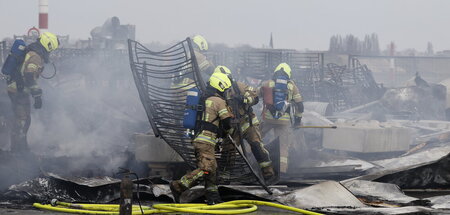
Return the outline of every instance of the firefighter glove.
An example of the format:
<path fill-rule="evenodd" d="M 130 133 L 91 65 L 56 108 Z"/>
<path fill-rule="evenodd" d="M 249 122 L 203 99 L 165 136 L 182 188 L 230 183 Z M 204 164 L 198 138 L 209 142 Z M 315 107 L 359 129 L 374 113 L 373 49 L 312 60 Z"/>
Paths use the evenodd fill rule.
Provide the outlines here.
<path fill-rule="evenodd" d="M 34 97 L 34 108 L 36 109 L 40 109 L 42 106 L 42 101 L 41 96 L 38 96 Z"/>
<path fill-rule="evenodd" d="M 234 99 L 240 104 L 245 104 L 246 102 L 246 98 L 244 96 L 240 95 L 236 95 L 235 97 L 234 95 Z"/>

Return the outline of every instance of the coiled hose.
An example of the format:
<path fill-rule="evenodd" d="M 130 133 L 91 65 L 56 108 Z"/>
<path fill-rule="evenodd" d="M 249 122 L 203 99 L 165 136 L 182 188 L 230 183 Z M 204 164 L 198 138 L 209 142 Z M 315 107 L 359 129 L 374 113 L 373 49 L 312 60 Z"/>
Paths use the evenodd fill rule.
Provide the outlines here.
<path fill-rule="evenodd" d="M 189 213 L 212 214 L 243 214 L 252 212 L 257 210 L 257 205 L 261 205 L 273 207 L 309 215 L 321 215 L 319 213 L 270 202 L 251 200 L 236 200 L 214 205 L 198 204 L 155 204 L 151 207 L 146 206 L 142 206 L 143 214 L 167 213 L 180 212 Z M 69 213 L 88 214 L 119 215 L 119 205 L 105 204 L 76 204 L 56 201 L 52 201 L 52 204 L 48 204 L 44 205 L 39 203 L 34 203 L 33 206 L 40 209 Z M 142 214 L 140 210 L 139 206 L 133 206 L 133 210 L 132 214 L 137 215 Z"/>

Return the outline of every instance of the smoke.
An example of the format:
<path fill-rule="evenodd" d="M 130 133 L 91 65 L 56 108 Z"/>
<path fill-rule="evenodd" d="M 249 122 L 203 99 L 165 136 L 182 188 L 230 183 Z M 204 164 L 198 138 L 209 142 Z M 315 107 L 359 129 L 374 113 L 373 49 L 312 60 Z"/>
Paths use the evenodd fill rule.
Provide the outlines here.
<path fill-rule="evenodd" d="M 55 78 L 48 80 L 38 80 L 44 92 L 43 97 L 43 108 L 39 110 L 32 110 L 32 121 L 28 136 L 28 142 L 33 153 L 46 157 L 60 157 L 79 158 L 75 164 L 71 164 L 66 168 L 65 173 L 79 172 L 84 169 L 92 168 L 92 164 L 107 172 L 115 171 L 118 167 L 123 166 L 128 158 L 125 152 L 133 149 L 131 142 L 131 134 L 138 132 L 147 132 L 149 128 L 144 110 L 138 96 L 130 69 L 127 53 L 118 50 L 104 51 L 92 51 L 82 50 L 87 51 L 84 55 L 79 53 L 72 57 L 66 56 L 53 59 L 57 67 L 57 74 Z M 47 76 L 54 72 L 49 64 L 43 74 Z"/>

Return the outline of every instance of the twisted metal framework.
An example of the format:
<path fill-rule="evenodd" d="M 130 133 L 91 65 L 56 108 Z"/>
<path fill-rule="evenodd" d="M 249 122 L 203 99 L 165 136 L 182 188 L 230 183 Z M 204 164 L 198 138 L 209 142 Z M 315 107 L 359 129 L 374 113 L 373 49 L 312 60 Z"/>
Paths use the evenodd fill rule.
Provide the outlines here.
<path fill-rule="evenodd" d="M 342 66 L 332 63 L 324 65 L 324 53 L 316 52 L 302 52 L 286 49 L 256 49 L 250 48 L 232 49 L 226 48 L 213 51 L 213 50 L 208 51 L 207 56 L 216 64 L 228 65 L 234 71 L 240 71 L 241 81 L 250 76 L 255 79 L 266 80 L 271 78 L 275 67 L 282 62 L 287 62 L 295 72 L 292 73 L 292 78 L 297 84 L 305 101 L 313 101 L 328 102 L 332 106 L 334 111 L 342 111 L 352 107 L 366 103 L 380 98 L 385 91 L 375 82 L 370 70 L 365 65 L 361 65 L 356 58 L 352 58 L 352 67 Z M 258 85 L 258 81 L 253 81 L 256 82 L 251 84 Z"/>
<path fill-rule="evenodd" d="M 198 69 L 192 49 L 188 40 L 183 41 L 163 51 L 155 52 L 148 49 L 136 41 L 128 40 L 130 61 L 131 67 L 140 98 L 143 104 L 155 136 L 163 138 L 171 147 L 175 149 L 186 162 L 191 166 L 195 166 L 195 156 L 193 147 L 191 143 L 191 139 L 184 134 L 185 129 L 182 124 L 185 103 L 183 94 L 188 90 L 183 87 L 172 84 L 174 80 L 187 78 L 194 81 L 192 86 L 202 90 L 205 88 L 204 83 L 198 73 Z"/>
<path fill-rule="evenodd" d="M 340 66 L 333 63 L 329 63 L 323 73 L 323 77 L 319 81 L 309 80 L 307 82 L 316 82 L 317 90 L 318 93 L 316 97 L 319 101 L 329 102 L 335 111 L 342 111 L 349 108 L 367 103 L 378 99 L 383 95 L 384 91 L 375 81 L 369 69 L 364 65 L 359 64 L 353 68 L 349 68 L 346 66 Z M 311 93 L 311 90 L 307 88 L 303 88 L 307 93 Z"/>
<path fill-rule="evenodd" d="M 311 53 L 299 52 L 294 50 L 284 49 L 265 49 L 243 48 L 238 49 L 222 48 L 224 49 L 209 50 L 206 54 L 208 58 L 218 65 L 226 65 L 233 71 L 239 71 L 238 75 L 245 77 L 250 77 L 258 79 L 270 79 L 273 73 L 273 71 L 279 63 L 286 62 L 296 71 L 308 71 L 314 68 L 323 68 L 323 53 Z"/>
<path fill-rule="evenodd" d="M 185 108 L 186 92 L 193 87 L 197 88 L 202 91 L 205 89 L 205 83 L 202 79 L 190 39 L 189 38 L 163 51 L 155 52 L 148 49 L 136 41 L 128 40 L 129 50 L 130 64 L 140 98 L 143 104 L 153 131 L 155 135 L 161 137 L 168 144 L 193 168 L 197 167 L 194 148 L 191 142 L 191 138 L 184 134 L 186 130 L 182 124 Z M 248 164 L 240 154 L 235 150 L 223 151 L 216 151 L 216 156 L 218 163 L 218 169 L 219 183 L 252 183 L 256 182 L 256 174 L 252 172 Z"/>

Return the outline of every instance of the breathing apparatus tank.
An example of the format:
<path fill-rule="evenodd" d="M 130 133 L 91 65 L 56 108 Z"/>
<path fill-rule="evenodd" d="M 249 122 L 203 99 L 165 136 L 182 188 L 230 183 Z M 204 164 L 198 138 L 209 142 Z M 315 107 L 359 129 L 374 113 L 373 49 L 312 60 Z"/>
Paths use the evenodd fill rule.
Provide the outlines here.
<path fill-rule="evenodd" d="M 186 107 L 184 112 L 183 125 L 184 128 L 187 128 L 186 134 L 192 136 L 193 136 L 193 132 L 196 127 L 198 112 L 202 110 L 202 106 L 203 105 L 199 104 L 201 99 L 201 93 L 199 89 L 195 87 L 194 87 L 185 92 L 187 93 L 186 100 Z"/>
<path fill-rule="evenodd" d="M 277 113 L 273 117 L 277 119 L 281 117 L 287 109 L 288 107 L 287 97 L 288 95 L 288 89 L 287 84 L 288 86 L 289 77 L 283 74 L 279 74 L 274 77 L 274 79 L 275 85 L 273 91 L 273 104 Z"/>
<path fill-rule="evenodd" d="M 24 60 L 27 51 L 26 50 L 26 44 L 23 40 L 19 39 L 16 39 L 13 44 L 10 52 L 6 59 L 4 64 L 2 68 L 2 72 L 3 74 L 8 76 L 12 76 L 18 71 Z"/>

